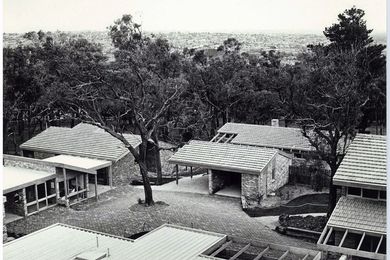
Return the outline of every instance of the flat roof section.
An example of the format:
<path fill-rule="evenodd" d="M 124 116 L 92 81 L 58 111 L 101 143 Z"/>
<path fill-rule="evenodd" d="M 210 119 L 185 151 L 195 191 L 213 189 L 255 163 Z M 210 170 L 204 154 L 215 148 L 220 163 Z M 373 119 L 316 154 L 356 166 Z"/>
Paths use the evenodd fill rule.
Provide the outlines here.
<path fill-rule="evenodd" d="M 78 168 L 79 170 L 89 172 L 93 172 L 93 173 L 97 170 L 103 168 L 108 167 L 112 164 L 111 161 L 107 161 L 74 156 L 66 155 L 60 155 L 56 156 L 44 159 L 42 160 L 44 161 L 56 163 L 63 164 L 66 169 L 66 166 L 70 167 L 68 168 L 76 169 Z"/>
<path fill-rule="evenodd" d="M 242 173 L 255 174 L 260 174 L 263 169 L 278 152 L 277 150 L 273 149 L 225 143 L 220 143 L 200 141 L 191 141 L 189 144 L 185 145 L 181 148 L 169 159 L 169 163 L 174 164 L 205 168 L 210 169 Z"/>
<path fill-rule="evenodd" d="M 256 146 L 283 149 L 293 150 L 308 151 L 315 151 L 315 148 L 311 146 L 308 140 L 301 134 L 301 129 L 297 128 L 283 127 L 276 127 L 264 125 L 260 125 L 237 123 L 227 123 L 219 129 L 217 133 L 237 134 L 237 136 L 232 139 L 231 143 L 239 144 L 252 145 Z"/>
<path fill-rule="evenodd" d="M 336 173 L 333 179 L 334 184 L 344 186 L 354 186 L 364 188 L 379 188 L 386 189 L 387 180 L 386 161 L 387 146 L 386 141 L 386 136 L 361 134 L 357 134 L 355 138 L 350 145 L 345 156 Z"/>
<path fill-rule="evenodd" d="M 57 174 L 48 172 L 29 169 L 16 167 L 11 167 L 5 166 L 7 167 L 3 167 L 3 194 L 4 194 L 38 183 L 54 178 Z"/>
<path fill-rule="evenodd" d="M 166 224 L 135 240 L 132 240 L 62 224 L 56 224 L 35 232 L 10 242 L 3 245 L 3 256 L 5 260 L 39 259 L 46 260 L 58 259 L 59 260 L 66 260 L 73 259 L 78 255 L 101 255 L 109 252 L 109 257 L 106 259 L 117 260 L 124 260 L 128 259 L 137 260 L 154 260 L 167 259 L 174 260 L 195 259 L 206 250 L 214 246 L 226 241 L 226 235 L 172 225 Z"/>
<path fill-rule="evenodd" d="M 364 232 L 369 232 L 379 234 L 386 234 L 386 201 L 378 201 L 362 198 L 357 198 L 342 196 L 339 200 L 327 224 L 328 227 L 335 227 L 352 230 Z"/>

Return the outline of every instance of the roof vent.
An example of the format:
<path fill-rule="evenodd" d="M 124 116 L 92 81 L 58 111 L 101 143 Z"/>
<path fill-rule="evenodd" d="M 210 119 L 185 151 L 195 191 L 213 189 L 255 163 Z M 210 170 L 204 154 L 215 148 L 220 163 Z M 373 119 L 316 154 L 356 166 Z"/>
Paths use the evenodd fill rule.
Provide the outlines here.
<path fill-rule="evenodd" d="M 74 258 L 74 260 L 98 260 L 103 259 L 107 257 L 107 252 L 98 251 L 94 250 L 90 251 L 88 251 L 81 253 Z"/>

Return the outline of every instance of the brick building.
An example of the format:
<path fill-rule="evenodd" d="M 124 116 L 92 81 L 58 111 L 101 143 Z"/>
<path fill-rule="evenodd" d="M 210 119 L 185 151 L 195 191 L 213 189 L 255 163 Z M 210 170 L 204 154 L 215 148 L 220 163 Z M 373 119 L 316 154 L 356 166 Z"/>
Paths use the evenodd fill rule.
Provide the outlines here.
<path fill-rule="evenodd" d="M 72 128 L 60 127 L 50 127 L 44 131 L 22 144 L 20 146 L 23 156 L 32 158 L 45 159 L 60 155 L 67 155 L 84 158 L 89 158 L 99 160 L 109 161 L 113 164 L 107 169 L 102 169 L 97 172 L 98 184 L 103 185 L 117 185 L 121 183 L 130 183 L 134 173 L 129 171 L 134 164 L 134 158 L 122 142 L 117 139 L 98 127 L 89 124 L 81 123 Z M 139 136 L 130 134 L 123 134 L 126 139 L 133 147 L 137 148 L 141 142 Z"/>
<path fill-rule="evenodd" d="M 291 163 L 291 157 L 283 152 L 273 149 L 250 146 L 225 143 L 208 142 L 200 141 L 192 141 L 180 149 L 169 159 L 169 163 L 183 166 L 196 167 L 207 169 L 209 173 L 209 193 L 212 194 L 228 186 L 236 186 L 241 195 L 242 204 L 244 208 L 255 206 L 259 203 L 261 199 L 274 192 L 288 182 L 288 168 Z"/>
<path fill-rule="evenodd" d="M 387 179 L 386 162 L 386 136 L 358 134 L 349 147 L 346 155 L 336 173 L 333 179 L 333 183 L 339 186 L 342 194 L 324 229 L 320 238 L 317 243 L 319 248 L 325 251 L 332 252 L 341 255 L 345 255 L 352 259 L 386 259 L 386 183 Z"/>

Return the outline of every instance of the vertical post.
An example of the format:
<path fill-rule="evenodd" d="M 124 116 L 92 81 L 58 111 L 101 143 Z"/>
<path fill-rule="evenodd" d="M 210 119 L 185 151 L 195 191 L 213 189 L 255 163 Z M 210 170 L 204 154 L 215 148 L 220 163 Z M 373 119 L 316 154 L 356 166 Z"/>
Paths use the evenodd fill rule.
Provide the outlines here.
<path fill-rule="evenodd" d="M 26 192 L 26 188 L 23 188 L 22 190 L 23 202 L 24 212 L 24 216 L 27 216 L 28 215 L 27 206 L 27 201 Z"/>
<path fill-rule="evenodd" d="M 39 207 L 38 194 L 37 184 L 33 185 L 35 186 L 35 196 L 37 208 L 37 211 L 39 211 Z"/>
<path fill-rule="evenodd" d="M 85 173 L 83 179 L 84 177 L 84 191 L 85 189 L 84 193 L 83 198 L 87 198 L 88 196 L 88 173 Z"/>
<path fill-rule="evenodd" d="M 111 190 L 113 186 L 112 173 L 112 166 L 111 164 L 108 168 L 109 182 L 109 183 Z"/>
<path fill-rule="evenodd" d="M 55 178 L 55 186 L 56 198 L 57 202 L 60 197 L 59 186 L 59 181 L 58 183 L 57 178 Z"/>
<path fill-rule="evenodd" d="M 49 205 L 47 197 L 48 196 L 47 191 L 47 182 L 44 183 L 45 191 L 45 195 L 46 203 L 46 207 L 50 206 Z"/>
<path fill-rule="evenodd" d="M 95 174 L 95 191 L 96 201 L 98 201 L 98 197 L 97 184 L 98 186 L 97 181 L 97 171 Z"/>
<path fill-rule="evenodd" d="M 193 177 L 193 169 L 191 165 L 190 170 L 190 174 L 192 180 Z"/>
<path fill-rule="evenodd" d="M 69 199 L 68 198 L 68 187 L 67 183 L 66 170 L 67 169 L 63 168 L 63 174 L 64 182 L 65 196 L 65 200 Z"/>
<path fill-rule="evenodd" d="M 178 186 L 178 173 L 179 169 L 178 171 L 179 168 L 177 164 L 176 165 L 176 183 Z"/>

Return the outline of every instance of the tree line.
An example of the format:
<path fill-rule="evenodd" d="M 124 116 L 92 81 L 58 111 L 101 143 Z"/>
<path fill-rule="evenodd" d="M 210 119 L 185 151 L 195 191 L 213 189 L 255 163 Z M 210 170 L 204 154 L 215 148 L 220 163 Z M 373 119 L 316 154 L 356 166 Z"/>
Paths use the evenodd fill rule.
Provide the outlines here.
<path fill-rule="evenodd" d="M 165 38 L 145 35 L 140 25 L 134 22 L 131 15 L 125 15 L 110 26 L 108 32 L 115 50 L 113 60 L 104 54 L 101 45 L 82 38 L 64 34 L 59 38 L 43 32 L 30 32 L 24 35 L 32 44 L 3 48 L 3 81 L 4 91 L 3 144 L 7 144 L 8 140 L 16 130 L 10 126 L 16 123 L 26 125 L 29 139 L 38 125 L 47 124 L 54 118 L 77 119 L 100 127 L 123 142 L 132 154 L 139 166 L 145 189 L 145 204 L 150 205 L 154 204 L 148 176 L 147 155 L 154 152 L 159 163 L 160 138 L 178 144 L 194 138 L 208 140 L 214 136 L 217 129 L 226 122 L 239 122 L 261 124 L 269 123 L 272 118 L 283 118 L 287 124 L 301 127 L 303 134 L 317 150 L 322 159 L 329 163 L 333 177 L 344 155 L 347 145 L 357 131 L 365 132 L 368 127 L 376 125 L 378 134 L 385 123 L 386 83 L 384 45 L 375 44 L 370 34 L 373 30 L 367 29 L 363 10 L 353 7 L 338 15 L 338 22 L 324 29 L 324 34 L 330 43 L 307 46 L 307 50 L 298 55 L 295 64 L 283 64 L 281 54 L 273 50 L 254 55 L 240 51 L 242 43 L 233 38 L 226 39 L 212 56 L 204 50 L 189 49 L 175 50 Z M 140 134 L 142 142 L 138 150 L 131 146 L 120 133 L 130 132 Z M 330 203 L 332 209 L 336 199 L 334 186 L 330 185 Z M 161 162 L 156 172 L 161 182 Z"/>

